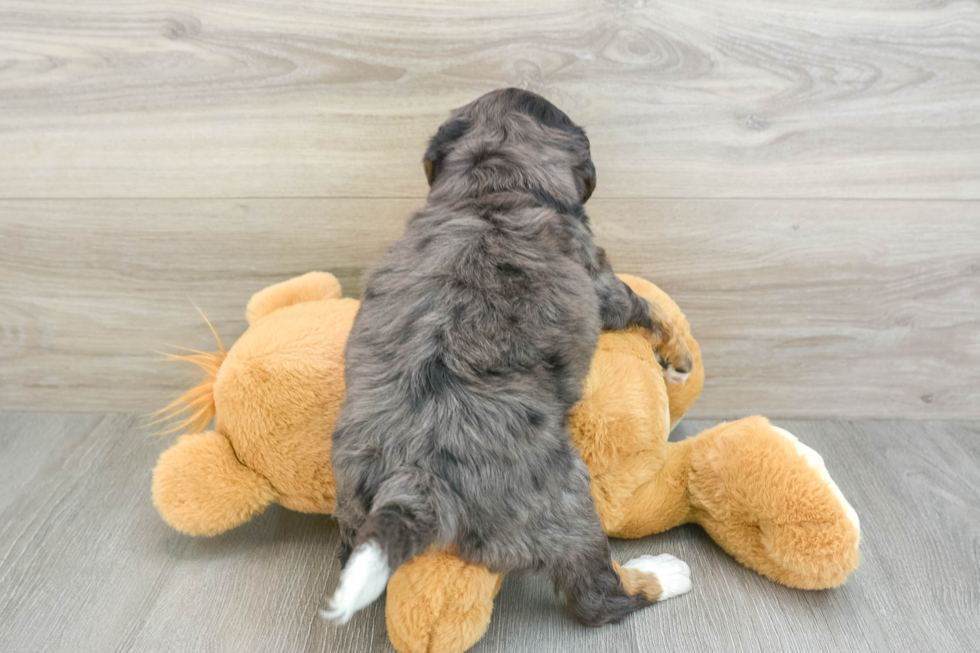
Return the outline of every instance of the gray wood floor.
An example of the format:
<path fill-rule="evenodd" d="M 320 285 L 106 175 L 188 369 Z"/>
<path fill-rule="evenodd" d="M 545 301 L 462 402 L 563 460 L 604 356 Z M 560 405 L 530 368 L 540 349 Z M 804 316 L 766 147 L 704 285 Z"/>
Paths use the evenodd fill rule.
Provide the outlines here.
<path fill-rule="evenodd" d="M 157 517 L 149 498 L 150 473 L 157 455 L 169 442 L 145 436 L 138 419 L 122 414 L 0 413 L 0 648 L 12 652 L 347 651 L 389 651 L 380 600 L 342 629 L 327 628 L 314 614 L 337 580 L 336 527 L 329 517 L 296 514 L 277 507 L 235 531 L 212 539 L 191 539 L 172 531 Z M 670 552 L 691 563 L 695 586 L 691 594 L 645 610 L 618 625 L 596 630 L 581 628 L 567 617 L 543 578 L 529 575 L 508 577 L 498 598 L 491 628 L 475 652 L 771 651 L 775 652 L 860 651 L 977 651 L 980 624 L 980 422 L 850 421 L 780 421 L 824 456 L 831 473 L 862 517 L 863 563 L 843 588 L 822 592 L 801 592 L 778 586 L 735 564 L 695 526 L 636 541 L 614 541 L 614 555 L 621 560 L 643 553 Z M 692 435 L 714 423 L 685 420 L 673 437 Z"/>

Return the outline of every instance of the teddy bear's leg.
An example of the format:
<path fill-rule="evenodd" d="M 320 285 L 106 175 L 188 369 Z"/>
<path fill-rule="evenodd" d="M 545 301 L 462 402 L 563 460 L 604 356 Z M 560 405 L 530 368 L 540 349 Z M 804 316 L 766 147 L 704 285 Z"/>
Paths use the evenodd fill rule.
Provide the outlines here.
<path fill-rule="evenodd" d="M 605 500 L 601 497 L 596 500 L 606 533 L 611 537 L 637 538 L 664 531 L 690 521 L 690 504 L 687 491 L 687 482 L 690 459 L 690 446 L 686 440 L 678 443 L 664 442 L 653 457 L 650 452 L 619 461 L 614 471 L 593 478 L 593 488 L 600 484 L 607 486 L 635 486 L 631 493 L 617 496 L 615 501 Z M 643 479 L 637 484 L 636 479 Z"/>
<path fill-rule="evenodd" d="M 689 440 L 691 444 L 689 490 L 692 506 L 692 517 L 727 551 L 743 564 L 780 583 L 804 589 L 821 589 L 840 585 L 858 564 L 860 528 L 857 516 L 828 474 L 820 456 L 786 431 L 773 426 L 764 417 L 751 417 L 715 427 Z"/>
<path fill-rule="evenodd" d="M 392 644 L 400 653 L 460 653 L 470 648 L 484 635 L 489 624 L 494 600 L 503 579 L 503 574 L 493 574 L 485 568 L 467 563 L 447 552 L 430 551 L 416 557 L 400 567 L 387 583 L 386 616 L 388 634 Z"/>

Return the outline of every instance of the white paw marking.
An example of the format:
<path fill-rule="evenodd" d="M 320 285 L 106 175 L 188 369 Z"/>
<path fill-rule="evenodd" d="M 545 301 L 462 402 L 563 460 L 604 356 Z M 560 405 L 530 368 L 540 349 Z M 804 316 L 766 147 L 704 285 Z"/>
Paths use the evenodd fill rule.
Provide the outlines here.
<path fill-rule="evenodd" d="M 852 523 L 856 529 L 860 530 L 860 521 L 856 512 L 846 499 L 837 485 L 830 476 L 827 470 L 822 456 L 814 450 L 801 442 L 796 436 L 781 427 L 772 426 L 778 433 L 792 442 L 796 448 L 798 453 L 803 456 L 812 469 L 817 471 L 820 476 L 827 484 L 841 505 L 847 517 Z"/>
<path fill-rule="evenodd" d="M 328 609 L 320 611 L 320 616 L 341 625 L 347 623 L 354 613 L 370 604 L 381 595 L 391 574 L 387 561 L 387 557 L 376 542 L 369 541 L 356 548 L 341 573 L 338 586 L 330 601 Z"/>
<path fill-rule="evenodd" d="M 692 586 L 689 566 L 683 561 L 669 554 L 661 554 L 656 556 L 644 555 L 629 561 L 622 566 L 629 569 L 634 569 L 647 574 L 652 574 L 656 576 L 663 592 L 657 600 L 661 601 L 684 594 L 691 590 Z"/>
<path fill-rule="evenodd" d="M 683 384 L 690 376 L 690 372 L 681 374 L 675 370 L 672 365 L 670 365 L 662 372 L 667 383 L 676 384 Z"/>

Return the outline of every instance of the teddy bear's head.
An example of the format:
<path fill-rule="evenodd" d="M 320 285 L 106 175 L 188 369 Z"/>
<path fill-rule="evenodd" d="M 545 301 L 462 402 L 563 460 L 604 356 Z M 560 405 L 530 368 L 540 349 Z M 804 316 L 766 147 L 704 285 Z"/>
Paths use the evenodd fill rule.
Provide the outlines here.
<path fill-rule="evenodd" d="M 250 326 L 229 351 L 210 354 L 205 362 L 206 379 L 177 403 L 179 408 L 195 405 L 197 432 L 186 434 L 162 454 L 153 474 L 153 500 L 160 513 L 174 528 L 192 535 L 215 535 L 245 522 L 274 501 L 297 511 L 328 513 L 334 508 L 334 481 L 330 463 L 331 434 L 344 394 L 343 351 L 359 302 L 340 298 L 340 287 L 334 276 L 324 273 L 311 273 L 259 291 L 249 302 L 246 313 Z M 213 416 L 213 430 L 203 430 Z"/>

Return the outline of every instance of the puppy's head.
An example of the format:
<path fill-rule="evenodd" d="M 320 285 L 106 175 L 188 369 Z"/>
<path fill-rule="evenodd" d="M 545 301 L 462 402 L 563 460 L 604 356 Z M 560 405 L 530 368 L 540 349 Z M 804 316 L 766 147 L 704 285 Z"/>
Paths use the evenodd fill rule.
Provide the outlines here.
<path fill-rule="evenodd" d="M 432 194 L 464 196 L 511 190 L 545 191 L 565 203 L 584 203 L 591 195 L 596 185 L 596 172 L 591 158 L 589 141 L 583 129 L 574 124 L 565 113 L 540 96 L 520 89 L 510 88 L 491 92 L 456 110 L 431 139 L 423 162 Z"/>

